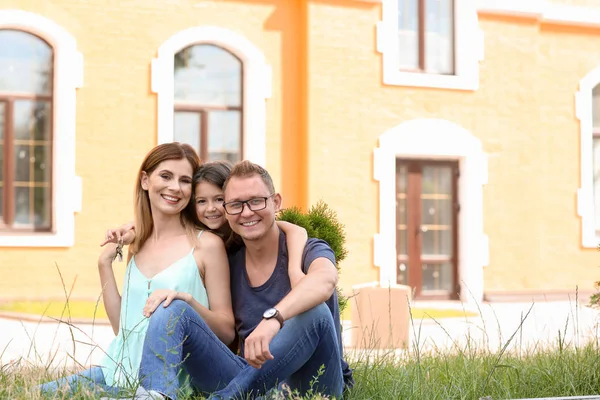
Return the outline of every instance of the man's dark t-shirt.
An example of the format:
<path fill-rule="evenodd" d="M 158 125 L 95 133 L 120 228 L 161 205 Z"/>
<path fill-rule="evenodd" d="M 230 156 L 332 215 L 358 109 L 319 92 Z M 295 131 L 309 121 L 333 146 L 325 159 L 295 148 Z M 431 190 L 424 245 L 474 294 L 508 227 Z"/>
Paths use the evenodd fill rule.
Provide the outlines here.
<path fill-rule="evenodd" d="M 241 338 L 242 350 L 243 355 L 243 342 L 262 320 L 262 315 L 265 310 L 274 306 L 291 291 L 291 286 L 288 271 L 288 255 L 285 234 L 280 229 L 278 257 L 276 265 L 271 277 L 263 284 L 257 287 L 251 287 L 246 273 L 245 246 L 228 256 L 231 270 L 231 284 L 232 304 L 235 318 L 236 330 Z M 323 240 L 311 238 L 307 241 L 302 258 L 302 269 L 306 274 L 313 260 L 323 257 L 328 259 L 335 265 L 335 256 L 328 244 Z M 335 292 L 326 302 L 332 314 L 338 338 L 341 354 L 343 353 L 339 310 L 337 293 Z M 345 385 L 349 388 L 353 386 L 352 372 L 347 363 L 342 358 L 341 362 Z"/>

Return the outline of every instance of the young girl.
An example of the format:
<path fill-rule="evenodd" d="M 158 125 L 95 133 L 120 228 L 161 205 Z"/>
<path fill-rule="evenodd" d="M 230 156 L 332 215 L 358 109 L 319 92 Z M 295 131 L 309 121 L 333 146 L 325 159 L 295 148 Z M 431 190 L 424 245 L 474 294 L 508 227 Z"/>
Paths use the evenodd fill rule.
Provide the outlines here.
<path fill-rule="evenodd" d="M 118 292 L 112 265 L 117 250 L 114 242 L 102 252 L 98 264 L 104 305 L 116 337 L 110 345 L 102 364 L 69 377 L 45 384 L 40 387 L 43 392 L 54 392 L 61 389 L 74 389 L 79 385 L 84 385 L 95 391 L 99 389 L 117 396 L 120 389 L 135 387 L 149 318 L 159 306 L 167 307 L 174 301 L 185 301 L 199 314 L 220 340 L 227 344 L 234 339 L 234 322 L 229 284 L 229 269 L 223 241 L 215 234 L 197 229 L 202 225 L 198 219 L 192 198 L 193 188 L 193 174 L 199 167 L 199 159 L 194 149 L 187 144 L 167 143 L 156 147 L 148 153 L 139 170 L 135 191 L 135 237 L 129 248 L 129 257 L 122 297 Z M 186 374 L 183 370 L 180 378 L 186 391 L 191 390 Z"/>

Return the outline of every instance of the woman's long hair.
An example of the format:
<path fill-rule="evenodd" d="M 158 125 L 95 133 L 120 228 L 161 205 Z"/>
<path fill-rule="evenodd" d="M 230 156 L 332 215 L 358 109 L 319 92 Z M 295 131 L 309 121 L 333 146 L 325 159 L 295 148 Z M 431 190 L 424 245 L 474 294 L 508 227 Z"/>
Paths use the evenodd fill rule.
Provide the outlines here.
<path fill-rule="evenodd" d="M 149 177 L 162 161 L 173 160 L 179 160 L 186 159 L 190 164 L 193 171 L 198 171 L 200 164 L 200 159 L 193 147 L 187 144 L 183 144 L 178 142 L 172 142 L 159 145 L 154 148 L 146 155 L 137 175 L 134 193 L 134 221 L 136 233 L 134 241 L 130 244 L 128 254 L 128 262 L 131 257 L 139 252 L 145 242 L 151 235 L 153 228 L 153 221 L 152 214 L 148 192 L 142 188 L 141 182 L 144 171 Z M 195 206 L 195 202 L 190 200 L 180 215 L 181 224 L 186 230 L 190 239 L 194 240 L 196 236 L 195 232 L 201 225 L 196 213 Z"/>

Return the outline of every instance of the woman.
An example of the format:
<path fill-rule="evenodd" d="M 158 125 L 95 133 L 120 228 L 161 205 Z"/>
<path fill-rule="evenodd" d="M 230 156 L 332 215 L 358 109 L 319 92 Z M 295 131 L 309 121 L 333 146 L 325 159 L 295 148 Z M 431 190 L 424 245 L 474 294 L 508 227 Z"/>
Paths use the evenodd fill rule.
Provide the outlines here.
<path fill-rule="evenodd" d="M 129 389 L 136 386 L 142 350 L 149 317 L 159 305 L 166 307 L 175 299 L 187 301 L 221 340 L 228 345 L 234 338 L 234 320 L 232 312 L 227 258 L 223 241 L 213 233 L 197 229 L 200 225 L 192 199 L 193 187 L 193 174 L 199 167 L 199 159 L 194 149 L 187 144 L 167 143 L 156 147 L 147 154 L 139 170 L 135 190 L 135 237 L 129 248 L 129 257 L 122 297 L 119 293 L 111 263 L 116 253 L 116 247 L 113 243 L 103 251 L 98 263 L 104 305 L 113 330 L 117 336 L 110 345 L 102 364 L 74 375 L 41 386 L 42 392 L 53 392 L 63 389 L 77 390 L 77 386 L 83 385 L 94 390 L 101 389 L 115 396 L 122 389 Z M 181 379 L 186 392 L 191 390 L 186 373 L 182 370 Z"/>

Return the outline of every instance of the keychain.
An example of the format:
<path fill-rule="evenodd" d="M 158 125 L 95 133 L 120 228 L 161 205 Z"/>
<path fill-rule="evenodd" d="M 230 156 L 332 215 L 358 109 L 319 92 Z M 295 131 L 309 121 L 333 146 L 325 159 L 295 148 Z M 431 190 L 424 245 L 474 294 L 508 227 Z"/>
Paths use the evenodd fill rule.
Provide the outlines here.
<path fill-rule="evenodd" d="M 122 252 L 123 246 L 123 238 L 121 237 L 118 242 L 117 245 L 116 250 L 116 254 L 113 260 L 118 259 L 119 263 L 123 261 L 123 250 Z"/>

